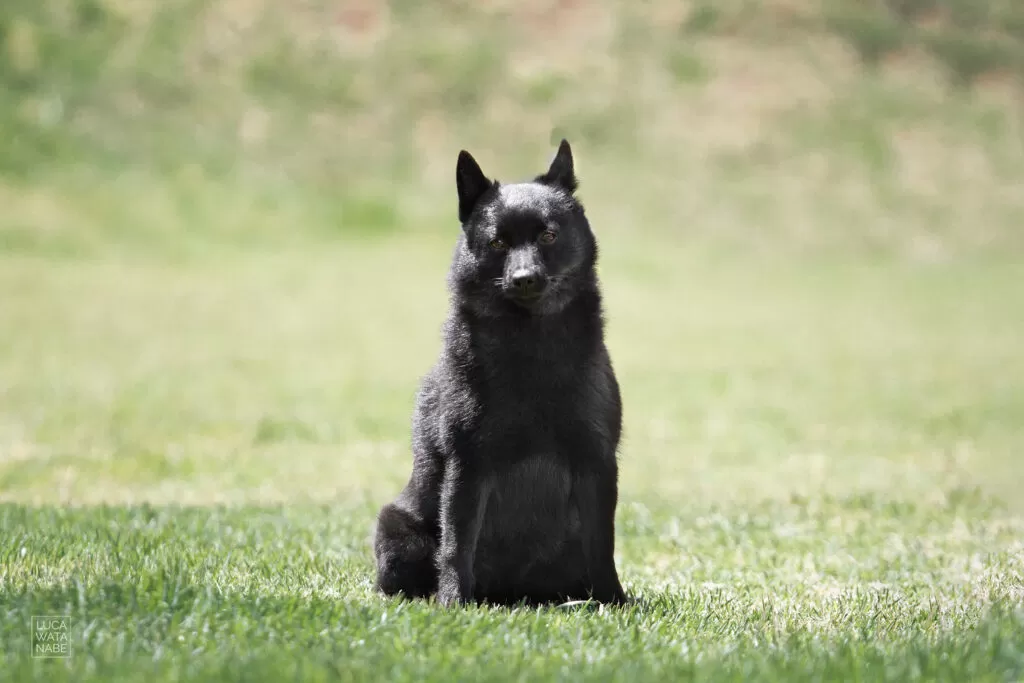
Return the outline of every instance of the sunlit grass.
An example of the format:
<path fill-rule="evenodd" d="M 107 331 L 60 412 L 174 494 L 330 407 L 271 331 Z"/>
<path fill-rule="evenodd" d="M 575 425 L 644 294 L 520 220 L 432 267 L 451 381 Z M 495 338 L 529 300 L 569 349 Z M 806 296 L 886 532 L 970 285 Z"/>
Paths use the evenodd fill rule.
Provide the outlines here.
<path fill-rule="evenodd" d="M 933 266 L 888 260 L 751 258 L 636 240 L 627 229 L 604 230 L 602 263 L 611 349 L 627 404 L 617 551 L 624 581 L 639 603 L 623 611 L 505 611 L 474 608 L 454 613 L 384 601 L 372 593 L 370 539 L 375 507 L 395 493 L 408 475 L 408 421 L 416 382 L 435 354 L 445 305 L 443 279 L 452 239 L 424 234 L 359 243 L 239 250 L 220 247 L 182 261 L 111 255 L 79 260 L 7 255 L 1 269 L 0 492 L 2 507 L 3 672 L 13 679 L 129 680 L 144 674 L 159 680 L 270 680 L 392 676 L 412 680 L 643 677 L 786 680 L 830 679 L 1014 680 L 1024 665 L 1019 446 L 1024 369 L 1018 349 L 1023 277 L 1013 261 L 990 259 Z M 78 649 L 66 664 L 27 659 L 28 617 L 39 612 L 74 615 Z"/>

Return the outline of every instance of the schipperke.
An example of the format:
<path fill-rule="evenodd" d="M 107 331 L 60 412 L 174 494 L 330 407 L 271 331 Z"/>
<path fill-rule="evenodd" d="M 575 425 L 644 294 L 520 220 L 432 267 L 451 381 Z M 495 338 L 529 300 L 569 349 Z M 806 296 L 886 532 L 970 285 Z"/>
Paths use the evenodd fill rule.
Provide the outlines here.
<path fill-rule="evenodd" d="M 548 170 L 527 183 L 504 184 L 488 179 L 469 152 L 460 151 L 455 169 L 461 228 L 449 274 L 450 304 L 440 357 L 419 388 L 412 423 L 413 472 L 405 489 L 379 512 L 374 546 L 377 564 L 376 588 L 389 596 L 435 597 L 444 606 L 474 601 L 496 604 L 535 604 L 588 599 L 603 603 L 623 603 L 626 599 L 614 562 L 614 522 L 618 491 L 617 453 L 622 421 L 620 391 L 604 341 L 602 305 L 596 273 L 597 245 L 579 199 L 571 146 L 563 139 Z"/>

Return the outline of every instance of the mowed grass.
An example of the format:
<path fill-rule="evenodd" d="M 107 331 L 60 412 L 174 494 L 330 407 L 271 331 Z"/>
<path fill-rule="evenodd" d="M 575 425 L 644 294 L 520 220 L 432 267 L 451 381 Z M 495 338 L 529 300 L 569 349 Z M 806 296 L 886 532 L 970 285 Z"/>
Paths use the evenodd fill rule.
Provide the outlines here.
<path fill-rule="evenodd" d="M 1024 673 L 1024 452 L 1024 269 L 1012 258 L 989 257 L 922 264 L 904 259 L 730 255 L 693 247 L 653 228 L 602 226 L 598 212 L 611 350 L 626 404 L 617 549 L 621 576 L 637 603 L 627 608 L 458 609 L 386 600 L 373 593 L 370 539 L 376 508 L 396 493 L 407 477 L 409 417 L 417 381 L 435 357 L 446 301 L 444 277 L 455 228 L 428 230 L 374 240 L 295 243 L 273 249 L 218 247 L 184 258 L 114 251 L 85 258 L 12 252 L 0 257 L 0 658 L 0 678 L 13 681 L 332 680 L 1020 680 Z M 70 615 L 74 650 L 68 660 L 30 659 L 30 617 L 34 615 Z"/>
<path fill-rule="evenodd" d="M 973 496 L 956 497 L 946 505 L 887 504 L 866 496 L 747 507 L 744 511 L 700 512 L 668 506 L 627 505 L 620 517 L 622 569 L 638 603 L 622 610 L 582 608 L 441 610 L 430 605 L 385 601 L 371 594 L 365 539 L 369 509 L 348 507 L 134 508 L 63 509 L 6 507 L 2 512 L 5 529 L 4 675 L 14 680 L 505 680 L 540 679 L 579 680 L 1018 680 L 1024 663 L 1019 585 L 1021 523 L 993 519 L 992 510 Z M 75 650 L 70 660 L 33 662 L 26 657 L 30 614 L 67 614 L 74 620 Z"/>

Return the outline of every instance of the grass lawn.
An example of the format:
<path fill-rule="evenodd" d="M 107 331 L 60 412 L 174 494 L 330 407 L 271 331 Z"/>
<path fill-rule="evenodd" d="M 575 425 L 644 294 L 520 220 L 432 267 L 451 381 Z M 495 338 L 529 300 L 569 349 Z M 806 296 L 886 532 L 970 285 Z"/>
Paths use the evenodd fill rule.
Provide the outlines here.
<path fill-rule="evenodd" d="M 445 302 L 443 281 L 452 235 L 435 233 L 264 248 L 211 247 L 207 253 L 175 258 L 112 252 L 82 258 L 17 250 L 0 256 L 0 679 L 16 681 L 339 680 L 877 680 L 1020 681 L 1024 675 L 1024 352 L 1024 267 L 994 255 L 932 264 L 880 258 L 727 256 L 654 234 L 609 227 L 601 232 L 610 344 L 627 406 L 617 547 L 621 577 L 637 603 L 627 609 L 438 609 L 428 604 L 391 602 L 373 594 L 370 537 L 375 509 L 397 491 L 409 473 L 408 426 L 415 384 L 436 353 Z M 31 616 L 70 616 L 73 655 L 67 660 L 30 659 Z"/>

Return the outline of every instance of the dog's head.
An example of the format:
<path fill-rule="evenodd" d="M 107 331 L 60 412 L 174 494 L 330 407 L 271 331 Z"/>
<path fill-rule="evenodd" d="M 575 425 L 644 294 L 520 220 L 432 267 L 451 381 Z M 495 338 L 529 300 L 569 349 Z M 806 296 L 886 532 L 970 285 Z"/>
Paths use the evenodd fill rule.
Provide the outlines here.
<path fill-rule="evenodd" d="M 575 194 L 578 185 L 570 144 L 562 140 L 548 170 L 531 181 L 504 185 L 487 177 L 471 154 L 464 150 L 459 154 L 456 170 L 459 216 L 463 231 L 458 244 L 451 274 L 452 283 L 459 295 L 480 314 L 491 315 L 511 313 L 549 314 L 561 310 L 581 292 L 594 286 L 594 267 L 597 255 L 596 243 L 583 209 Z"/>

